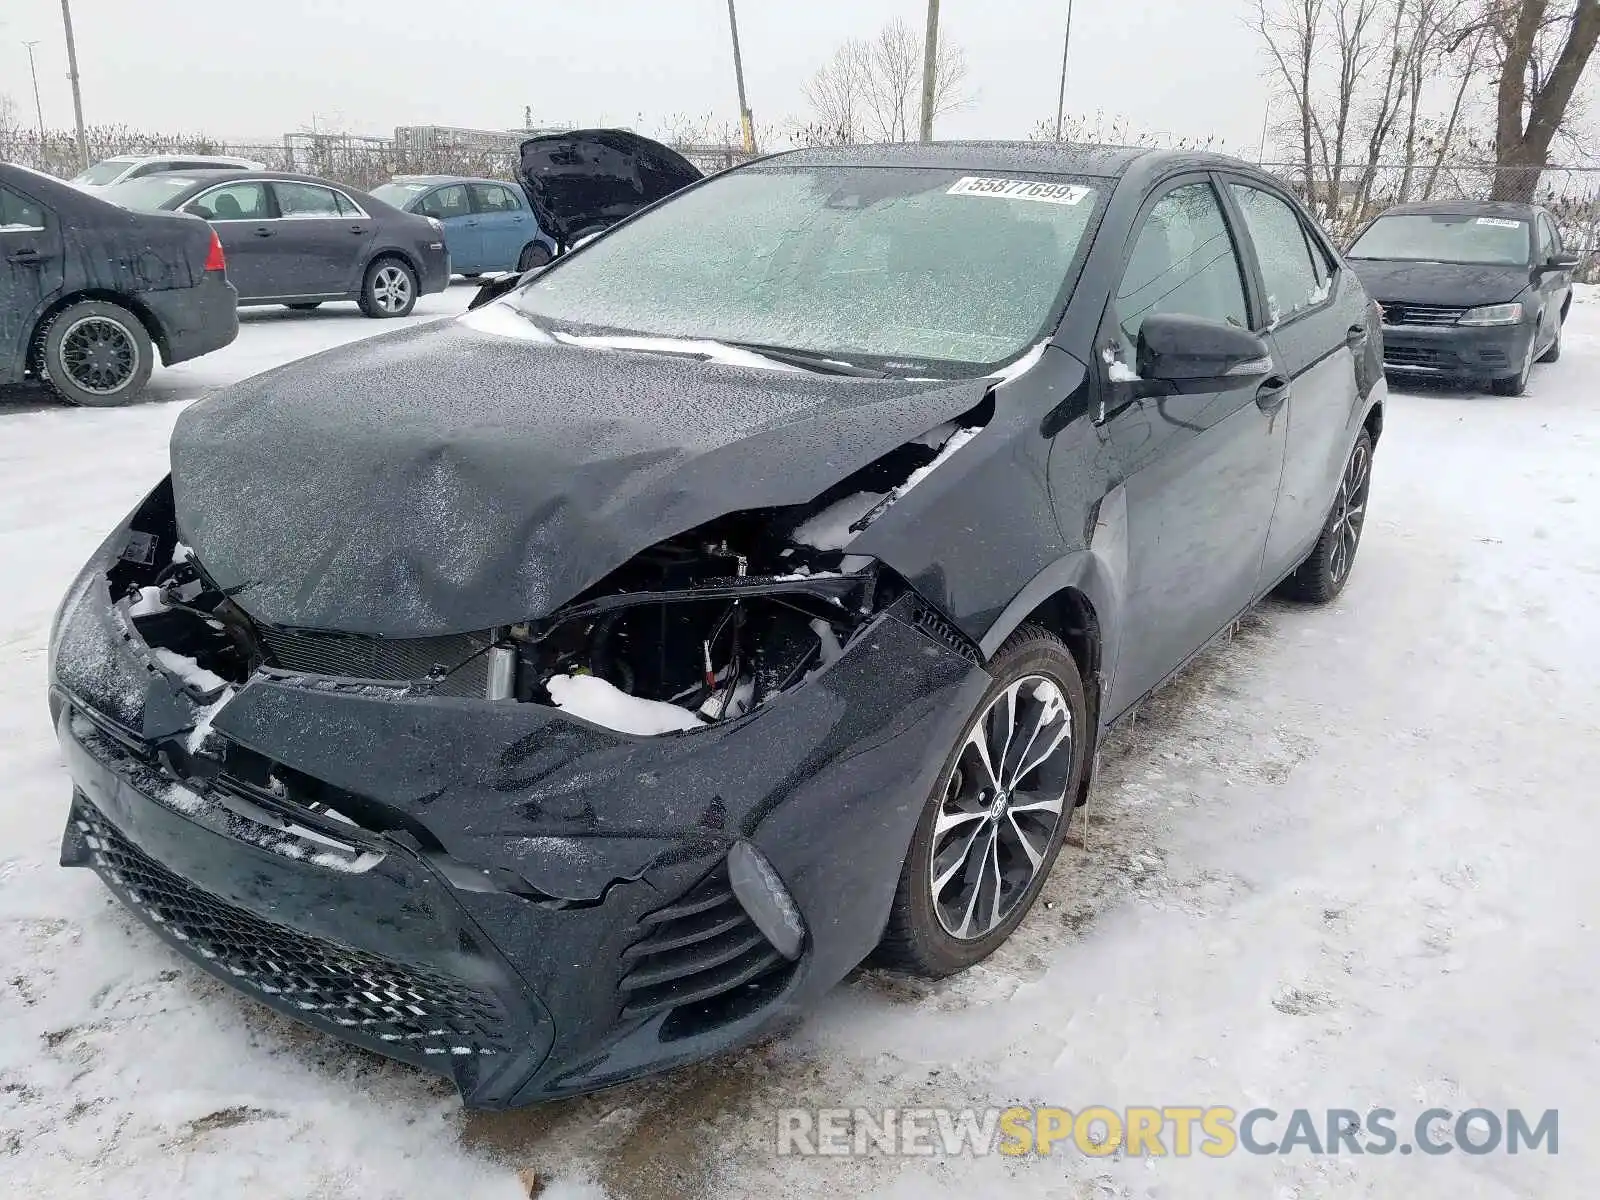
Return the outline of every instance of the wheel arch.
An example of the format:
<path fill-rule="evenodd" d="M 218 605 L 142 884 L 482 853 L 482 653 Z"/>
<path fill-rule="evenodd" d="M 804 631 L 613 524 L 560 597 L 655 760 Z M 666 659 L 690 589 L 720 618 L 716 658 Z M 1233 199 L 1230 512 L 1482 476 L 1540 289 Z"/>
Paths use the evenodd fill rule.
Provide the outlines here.
<path fill-rule="evenodd" d="M 1384 401 L 1380 398 L 1371 404 L 1362 421 L 1362 428 L 1366 430 L 1375 449 L 1381 437 L 1384 424 Z"/>
<path fill-rule="evenodd" d="M 410 270 L 418 283 L 419 293 L 423 276 L 420 263 L 417 257 L 400 247 L 389 245 L 374 251 L 368 256 L 362 267 L 357 286 L 358 294 L 364 289 L 367 277 L 374 265 L 384 258 L 395 258 L 401 260 Z"/>
<path fill-rule="evenodd" d="M 37 357 L 42 348 L 43 334 L 55 317 L 76 303 L 94 301 L 113 304 L 130 312 L 137 318 L 156 347 L 163 365 L 168 365 L 170 352 L 166 335 L 159 321 L 151 310 L 134 295 L 103 288 L 83 288 L 63 295 L 50 302 L 35 323 L 27 341 L 26 366 L 37 375 L 39 368 Z"/>

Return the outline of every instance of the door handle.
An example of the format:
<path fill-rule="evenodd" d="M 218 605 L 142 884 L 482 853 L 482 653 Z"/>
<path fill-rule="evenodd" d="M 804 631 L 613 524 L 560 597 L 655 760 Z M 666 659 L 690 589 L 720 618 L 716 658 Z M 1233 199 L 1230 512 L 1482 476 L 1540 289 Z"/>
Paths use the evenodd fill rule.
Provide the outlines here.
<path fill-rule="evenodd" d="M 42 262 L 46 256 L 42 255 L 35 249 L 31 247 L 26 247 L 16 251 L 8 256 L 8 261 L 15 264 L 26 265 L 36 264 Z"/>
<path fill-rule="evenodd" d="M 261 238 L 266 238 L 274 236 L 274 230 L 264 227 L 257 227 L 254 231 L 255 236 Z"/>
<path fill-rule="evenodd" d="M 365 227 L 359 224 L 355 224 L 350 227 L 350 231 L 352 234 L 359 235 L 366 233 L 367 231 Z"/>
<path fill-rule="evenodd" d="M 1282 376 L 1275 375 L 1265 379 L 1256 392 L 1255 402 L 1259 409 L 1268 414 L 1276 412 L 1289 398 L 1291 390 L 1290 382 Z"/>
<path fill-rule="evenodd" d="M 1365 325 L 1353 325 L 1347 331 L 1345 342 L 1350 349 L 1354 350 L 1364 345 L 1368 337 L 1368 331 Z"/>

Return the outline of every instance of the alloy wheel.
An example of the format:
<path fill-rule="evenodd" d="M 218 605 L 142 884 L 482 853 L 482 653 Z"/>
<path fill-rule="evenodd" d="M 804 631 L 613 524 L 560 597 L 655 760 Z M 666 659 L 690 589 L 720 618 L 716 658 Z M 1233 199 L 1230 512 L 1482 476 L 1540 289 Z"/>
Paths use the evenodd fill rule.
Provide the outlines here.
<path fill-rule="evenodd" d="M 944 793 L 933 834 L 929 871 L 934 911 L 945 932 L 960 940 L 980 939 L 1002 924 L 1028 893 L 1056 837 L 1072 775 L 1074 750 L 1070 708 L 1059 684 L 1047 676 L 1031 674 L 1012 682 L 983 710 L 968 729 Z"/>
<path fill-rule="evenodd" d="M 59 356 L 62 369 L 71 382 L 85 391 L 99 395 L 109 395 L 121 390 L 139 369 L 139 348 L 130 333 L 122 324 L 108 317 L 95 315 L 83 317 L 73 322 L 62 335 Z"/>
<path fill-rule="evenodd" d="M 1334 542 L 1329 567 L 1333 583 L 1338 584 L 1348 572 L 1354 557 L 1363 526 L 1370 480 L 1370 453 L 1365 441 L 1358 441 L 1342 478 L 1335 504 L 1333 527 Z"/>
<path fill-rule="evenodd" d="M 385 312 L 393 314 L 403 311 L 411 300 L 411 282 L 405 271 L 397 265 L 385 265 L 378 270 L 373 277 L 372 292 L 375 303 Z"/>

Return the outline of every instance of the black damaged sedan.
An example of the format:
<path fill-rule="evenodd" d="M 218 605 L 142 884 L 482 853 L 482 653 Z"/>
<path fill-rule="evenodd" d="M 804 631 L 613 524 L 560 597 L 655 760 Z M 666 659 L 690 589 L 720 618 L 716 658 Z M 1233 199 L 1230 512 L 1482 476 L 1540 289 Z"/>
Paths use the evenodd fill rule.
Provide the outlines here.
<path fill-rule="evenodd" d="M 1385 394 L 1374 306 L 1322 233 L 1275 181 L 1221 156 L 1056 147 L 938 145 L 793 152 L 715 176 L 639 213 L 475 312 L 289 364 L 192 406 L 174 429 L 171 472 L 105 541 L 64 599 L 50 645 L 51 707 L 74 785 L 62 862 L 90 867 L 173 947 L 226 982 L 321 1030 L 452 1077 L 471 1106 L 506 1106 L 601 1087 L 748 1041 L 816 999 L 867 956 L 937 977 L 991 954 L 1027 915 L 1087 794 L 1099 736 L 1270 590 L 1325 602 L 1345 587 L 1360 538 Z"/>

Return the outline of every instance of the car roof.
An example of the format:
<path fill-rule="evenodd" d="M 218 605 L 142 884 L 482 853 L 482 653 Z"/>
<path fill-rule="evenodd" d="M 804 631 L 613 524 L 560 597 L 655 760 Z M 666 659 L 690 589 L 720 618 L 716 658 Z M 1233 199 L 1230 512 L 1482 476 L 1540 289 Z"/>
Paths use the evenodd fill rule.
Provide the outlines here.
<path fill-rule="evenodd" d="M 513 186 L 504 180 L 473 176 L 448 175 L 405 174 L 393 176 L 389 182 L 395 184 L 411 184 L 448 185 L 462 183 L 492 183 L 504 186 Z"/>
<path fill-rule="evenodd" d="M 218 167 L 180 170 L 167 173 L 174 178 L 191 178 L 199 182 L 211 183 L 229 179 L 298 182 L 330 187 L 347 192 L 356 192 L 361 190 L 333 180 L 299 173 L 241 168 Z"/>
<path fill-rule="evenodd" d="M 1530 219 L 1541 210 L 1539 206 L 1526 203 L 1495 201 L 1444 200 L 1438 201 L 1417 202 L 1395 205 L 1385 210 L 1379 216 L 1402 215 L 1481 216 L 1497 216 L 1505 218 Z"/>
<path fill-rule="evenodd" d="M 1215 152 L 1157 149 L 1148 147 L 1060 142 L 952 141 L 948 142 L 882 144 L 808 148 L 776 154 L 757 162 L 777 161 L 794 165 L 935 168 L 992 171 L 1026 171 L 1118 179 L 1137 162 L 1145 172 L 1156 173 L 1167 167 L 1222 168 L 1259 174 L 1255 166 Z"/>

